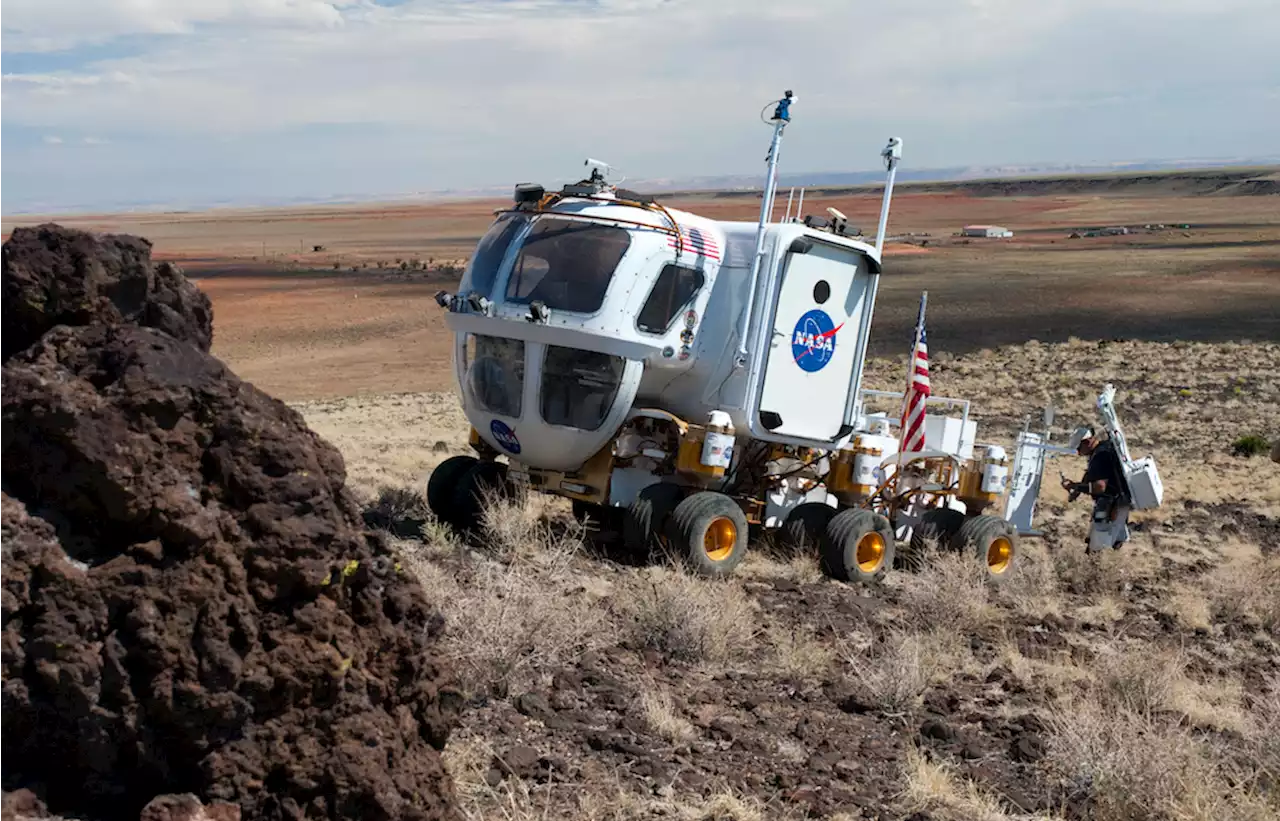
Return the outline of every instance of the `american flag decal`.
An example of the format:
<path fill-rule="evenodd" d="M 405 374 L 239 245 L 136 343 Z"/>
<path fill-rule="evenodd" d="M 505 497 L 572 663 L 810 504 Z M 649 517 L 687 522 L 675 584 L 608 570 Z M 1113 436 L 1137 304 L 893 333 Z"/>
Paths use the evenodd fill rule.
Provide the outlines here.
<path fill-rule="evenodd" d="M 901 421 L 901 435 L 900 452 L 905 453 L 919 452 L 925 450 L 925 434 L 924 427 L 926 400 L 931 393 L 924 316 L 926 295 L 922 295 L 912 354 L 912 359 Z"/>
<path fill-rule="evenodd" d="M 681 252 L 688 252 L 707 257 L 716 261 L 721 260 L 720 251 L 714 238 L 702 229 L 678 225 L 682 241 Z M 668 245 L 672 248 L 677 248 L 677 237 L 668 234 Z"/>

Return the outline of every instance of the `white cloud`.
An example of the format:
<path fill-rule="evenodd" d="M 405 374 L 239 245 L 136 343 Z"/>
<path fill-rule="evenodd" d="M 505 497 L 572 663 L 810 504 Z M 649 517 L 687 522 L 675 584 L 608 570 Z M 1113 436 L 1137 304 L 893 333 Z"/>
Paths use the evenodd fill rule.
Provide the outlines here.
<path fill-rule="evenodd" d="M 897 2 L 722 0 L 415 0 L 388 8 L 366 0 L 8 0 L 4 22 L 6 51 L 47 48 L 53 42 L 85 44 L 124 35 L 168 35 L 131 43 L 132 56 L 98 60 L 75 71 L 5 74 L 6 122 L 63 133 L 144 136 L 199 150 L 202 145 L 234 146 L 248 164 L 281 134 L 296 134 L 298 155 L 315 155 L 317 177 L 366 168 L 365 178 L 408 189 L 493 182 L 562 170 L 597 152 L 633 177 L 758 170 L 769 135 L 756 117 L 761 107 L 790 86 L 799 96 L 782 159 L 787 170 L 867 168 L 890 132 L 905 138 L 909 165 L 1148 156 L 1166 152 L 1219 153 L 1223 132 L 1258 143 L 1280 131 L 1280 113 L 1261 104 L 1280 84 L 1280 19 L 1271 0 L 1042 0 L 1033 6 L 1013 0 L 904 0 Z M 347 139 L 307 143 L 317 129 L 347 129 Z M 218 162 L 236 161 L 218 148 Z"/>
<path fill-rule="evenodd" d="M 5 49 L 19 51 L 50 51 L 106 42 L 120 36 L 146 34 L 191 34 L 199 25 L 260 25 L 265 23 L 292 26 L 333 26 L 342 24 L 342 9 L 356 3 L 342 0 L 8 0 L 5 5 Z"/>
<path fill-rule="evenodd" d="M 42 142 L 47 145 L 61 145 L 64 141 L 60 136 L 54 135 L 46 135 L 42 138 Z"/>

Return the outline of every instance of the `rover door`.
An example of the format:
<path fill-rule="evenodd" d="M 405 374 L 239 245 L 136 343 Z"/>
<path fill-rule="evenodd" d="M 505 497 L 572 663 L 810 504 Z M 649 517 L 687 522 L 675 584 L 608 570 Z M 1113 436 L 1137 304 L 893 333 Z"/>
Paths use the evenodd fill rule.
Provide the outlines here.
<path fill-rule="evenodd" d="M 766 354 L 759 406 L 759 422 L 775 435 L 829 441 L 841 435 L 856 367 L 860 319 L 871 280 L 866 259 L 858 250 L 807 239 L 794 243 L 782 262 L 781 281 L 772 318 L 772 334 Z"/>

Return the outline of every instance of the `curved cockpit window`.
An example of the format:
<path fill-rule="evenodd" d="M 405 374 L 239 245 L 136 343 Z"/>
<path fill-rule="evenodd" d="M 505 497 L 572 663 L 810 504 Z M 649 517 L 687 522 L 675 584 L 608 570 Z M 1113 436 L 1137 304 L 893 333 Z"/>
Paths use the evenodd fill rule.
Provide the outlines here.
<path fill-rule="evenodd" d="M 601 426 L 611 410 L 621 382 L 626 360 L 621 357 L 578 349 L 547 345 L 544 363 L 541 391 L 541 411 L 544 421 L 549 424 L 593 431 Z"/>
<path fill-rule="evenodd" d="M 487 412 L 513 418 L 521 417 L 524 380 L 525 350 L 523 341 L 473 334 L 474 352 L 468 351 L 467 387 L 474 398 Z"/>
<path fill-rule="evenodd" d="M 698 270 L 670 264 L 664 267 L 637 318 L 637 326 L 643 333 L 664 334 L 669 330 L 674 319 L 693 299 L 704 283 L 703 273 Z"/>
<path fill-rule="evenodd" d="M 613 274 L 630 245 L 630 235 L 626 229 L 608 225 L 544 217 L 537 221 L 525 239 L 510 276 L 506 291 L 506 301 L 520 305 L 541 300 L 549 309 L 591 314 L 600 309 Z"/>
<path fill-rule="evenodd" d="M 504 257 L 511 243 L 520 230 L 529 220 L 528 215 L 517 213 L 506 213 L 501 216 L 488 230 L 480 240 L 460 284 L 459 294 L 474 292 L 486 297 L 491 297 L 498 271 Z"/>

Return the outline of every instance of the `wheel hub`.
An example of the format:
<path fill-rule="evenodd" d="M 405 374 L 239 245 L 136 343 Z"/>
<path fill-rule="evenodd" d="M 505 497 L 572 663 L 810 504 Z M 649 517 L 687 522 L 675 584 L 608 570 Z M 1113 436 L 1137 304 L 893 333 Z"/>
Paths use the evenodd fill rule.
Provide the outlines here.
<path fill-rule="evenodd" d="M 886 546 L 884 538 L 877 532 L 872 531 L 863 535 L 857 543 L 856 554 L 856 559 L 859 570 L 865 573 L 875 572 L 880 567 L 884 560 Z"/>
<path fill-rule="evenodd" d="M 737 526 L 729 517 L 719 517 L 710 524 L 704 537 L 704 550 L 708 558 L 714 561 L 721 561 L 729 557 L 733 552 L 736 546 Z"/>
<path fill-rule="evenodd" d="M 1013 552 L 1012 543 L 1007 537 L 1001 536 L 993 540 L 987 549 L 987 563 L 989 571 L 995 574 L 1004 573 L 1009 567 L 1012 561 Z"/>

